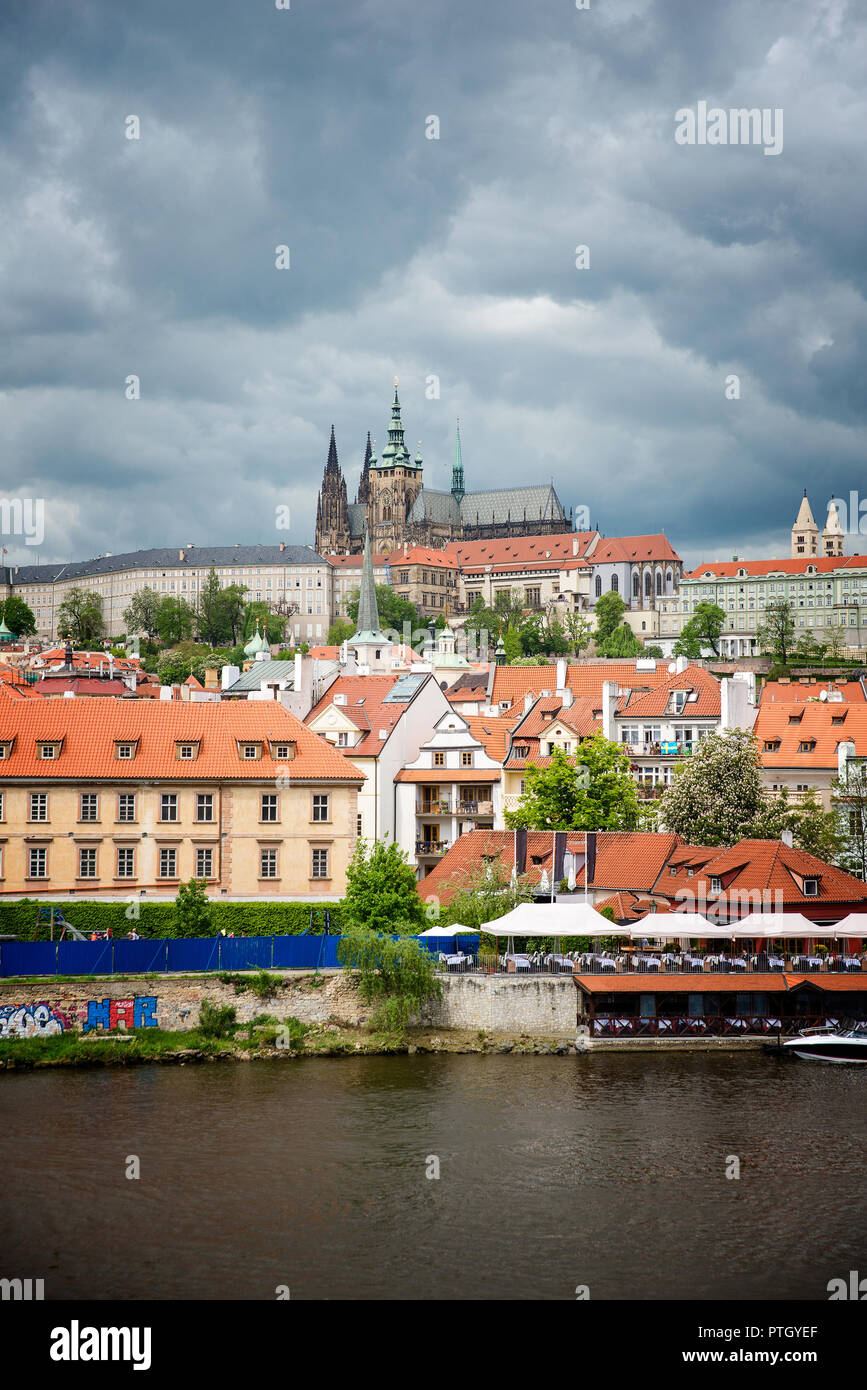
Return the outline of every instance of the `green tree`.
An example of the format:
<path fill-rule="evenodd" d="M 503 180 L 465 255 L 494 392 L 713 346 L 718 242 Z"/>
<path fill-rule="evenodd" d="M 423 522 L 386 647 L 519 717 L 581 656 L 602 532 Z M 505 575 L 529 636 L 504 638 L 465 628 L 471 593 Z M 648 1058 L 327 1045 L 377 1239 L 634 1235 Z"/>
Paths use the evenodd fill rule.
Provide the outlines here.
<path fill-rule="evenodd" d="M 129 634 L 144 634 L 147 639 L 153 641 L 159 634 L 158 616 L 160 605 L 160 595 L 151 587 L 145 586 L 134 595 L 128 607 L 123 610 L 123 617 Z"/>
<path fill-rule="evenodd" d="M 664 660 L 665 658 L 662 648 L 654 644 L 645 644 L 642 651 L 643 656 L 657 660 Z"/>
<path fill-rule="evenodd" d="M 764 611 L 763 618 L 756 630 L 756 639 L 762 651 L 771 656 L 778 662 L 785 665 L 791 654 L 794 644 L 795 622 L 793 606 L 789 600 L 782 598 L 776 598 L 769 601 Z"/>
<path fill-rule="evenodd" d="M 643 647 L 628 624 L 623 621 L 601 644 L 597 643 L 597 652 L 601 657 L 622 659 L 636 657 L 643 655 Z"/>
<path fill-rule="evenodd" d="M 254 601 L 246 604 L 243 616 L 243 638 L 246 642 L 253 636 L 258 621 L 260 629 L 264 628 L 269 644 L 275 645 L 281 643 L 287 622 L 287 618 L 271 611 L 267 604 L 262 601 Z"/>
<path fill-rule="evenodd" d="M 810 787 L 793 807 L 793 830 L 794 842 L 798 847 L 828 863 L 836 863 L 844 848 L 844 837 L 841 833 L 840 819 L 835 809 L 825 810 L 814 788 Z"/>
<path fill-rule="evenodd" d="M 402 1034 L 413 1014 L 442 996 L 442 985 L 437 975 L 435 958 L 417 942 L 406 936 L 393 940 L 391 935 L 364 928 L 356 923 L 347 927 L 344 915 L 341 938 L 338 947 L 338 958 L 342 964 L 358 972 L 360 994 L 364 1002 L 379 1004 L 370 1022 L 371 1029 Z"/>
<path fill-rule="evenodd" d="M 395 842 L 375 841 L 369 849 L 365 841 L 359 839 L 347 870 L 347 886 L 343 906 L 342 922 L 348 930 L 410 934 L 424 929 L 427 924 L 424 908 L 418 895 L 415 869 Z"/>
<path fill-rule="evenodd" d="M 83 590 L 77 587 L 70 590 L 60 607 L 57 616 L 57 629 L 59 634 L 64 636 L 68 635 L 74 646 L 85 647 L 101 638 L 104 628 L 101 597 L 97 592 Z"/>
<path fill-rule="evenodd" d="M 156 673 L 161 685 L 180 685 L 191 675 L 192 663 L 189 657 L 170 652 L 163 652 L 158 659 Z"/>
<path fill-rule="evenodd" d="M 842 627 L 829 625 L 822 634 L 826 660 L 836 664 L 842 659 L 844 647 L 844 633 Z"/>
<path fill-rule="evenodd" d="M 186 883 L 181 883 L 175 901 L 175 932 L 178 937 L 205 937 L 213 934 L 213 924 L 212 907 L 205 890 L 205 881 L 192 878 Z"/>
<path fill-rule="evenodd" d="M 17 595 L 11 595 L 0 606 L 3 620 L 10 631 L 17 637 L 24 637 L 35 634 L 37 628 L 34 614 L 26 602 Z"/>
<path fill-rule="evenodd" d="M 354 635 L 355 629 L 353 624 L 343 619 L 338 619 L 329 627 L 326 642 L 329 645 L 340 646 L 343 642 L 348 640 Z"/>
<path fill-rule="evenodd" d="M 526 791 L 517 810 L 504 813 L 508 827 L 538 830 L 601 830 L 634 829 L 639 817 L 637 792 L 628 757 L 617 744 L 597 734 L 580 742 L 575 758 L 560 749 L 553 750 L 548 767 L 528 765 L 526 769 Z"/>
<path fill-rule="evenodd" d="M 690 619 L 684 624 L 681 634 L 673 648 L 673 655 L 682 655 L 694 660 L 700 659 L 705 653 L 708 646 L 714 658 L 719 656 L 719 640 L 725 621 L 725 611 L 716 604 L 704 601 L 698 603 Z"/>
<path fill-rule="evenodd" d="M 185 599 L 179 597 L 165 596 L 160 601 L 156 619 L 159 636 L 166 645 L 174 645 L 190 638 L 195 627 L 195 614 L 193 609 Z"/>
<path fill-rule="evenodd" d="M 827 648 L 826 644 L 820 642 L 812 630 L 807 629 L 804 633 L 800 634 L 795 645 L 793 655 L 797 661 L 809 664 L 818 664 L 822 662 L 825 656 Z"/>
<path fill-rule="evenodd" d="M 595 604 L 594 611 L 596 622 L 594 637 L 598 651 L 621 623 L 627 606 L 618 592 L 611 591 L 598 598 Z"/>
<path fill-rule="evenodd" d="M 832 807 L 836 814 L 840 844 L 838 854 L 838 864 L 849 872 L 867 882 L 867 767 L 863 763 L 848 760 L 845 766 L 844 775 L 833 780 L 831 789 Z"/>
<path fill-rule="evenodd" d="M 501 916 L 518 904 L 533 899 L 533 890 L 526 875 L 511 879 L 499 865 L 490 863 L 462 873 L 458 878 L 449 903 L 443 914 L 449 923 L 459 924 L 474 930 Z"/>
<path fill-rule="evenodd" d="M 573 651 L 578 654 L 589 645 L 592 635 L 593 629 L 588 617 L 579 612 L 571 612 L 564 617 L 564 629 L 569 643 Z"/>
<path fill-rule="evenodd" d="M 734 729 L 705 737 L 691 755 L 675 768 L 672 784 L 663 794 L 660 807 L 660 821 L 666 830 L 680 835 L 689 842 L 705 846 L 730 845 L 745 837 L 767 838 L 771 832 L 775 838 L 790 820 L 792 812 L 783 799 L 771 797 L 762 783 L 758 746 L 751 732 Z"/>
<path fill-rule="evenodd" d="M 519 632 L 517 628 L 514 624 L 510 624 L 503 634 L 503 639 L 506 663 L 511 664 L 521 657 L 523 653 Z"/>
<path fill-rule="evenodd" d="M 376 585 L 375 589 L 381 629 L 393 629 L 402 634 L 404 621 L 410 624 L 411 629 L 417 629 L 425 626 L 424 620 L 411 602 L 395 592 L 389 585 Z M 357 622 L 360 590 L 355 590 L 346 603 L 347 612 L 352 623 L 354 635 Z"/>

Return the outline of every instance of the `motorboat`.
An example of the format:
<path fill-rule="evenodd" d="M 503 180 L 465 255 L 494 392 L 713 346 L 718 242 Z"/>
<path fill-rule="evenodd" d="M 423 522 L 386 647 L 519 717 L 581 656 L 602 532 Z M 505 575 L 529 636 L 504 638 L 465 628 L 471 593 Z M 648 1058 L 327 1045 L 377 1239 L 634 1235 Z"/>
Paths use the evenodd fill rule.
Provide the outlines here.
<path fill-rule="evenodd" d="M 782 1050 L 802 1059 L 836 1063 L 867 1063 L 867 1022 L 854 1022 L 849 1028 L 834 1024 L 805 1029 L 797 1036 L 783 1041 Z"/>

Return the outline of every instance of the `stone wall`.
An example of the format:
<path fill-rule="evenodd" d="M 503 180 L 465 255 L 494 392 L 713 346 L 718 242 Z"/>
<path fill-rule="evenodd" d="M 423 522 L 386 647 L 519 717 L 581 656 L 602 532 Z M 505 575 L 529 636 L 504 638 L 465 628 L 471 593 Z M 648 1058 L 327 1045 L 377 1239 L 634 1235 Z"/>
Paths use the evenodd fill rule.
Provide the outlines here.
<path fill-rule="evenodd" d="M 169 1031 L 183 1031 L 197 1025 L 202 999 L 235 1007 L 239 1023 L 265 1013 L 281 1019 L 293 1016 L 306 1023 L 362 1024 L 372 1011 L 360 1001 L 353 977 L 341 971 L 320 973 L 318 985 L 311 974 L 282 977 L 290 982 L 270 999 L 261 999 L 248 990 L 242 993 L 212 977 L 163 976 L 135 979 L 54 983 L 49 977 L 40 985 L 10 979 L 0 980 L 0 1037 L 37 1036 L 68 1031 L 97 1032 L 118 1028 L 156 1027 Z M 418 1023 L 445 1029 L 483 1029 L 489 1033 L 573 1036 L 577 1017 L 577 994 L 571 977 L 531 978 L 465 976 L 445 976 L 442 1001 L 427 1010 Z"/>

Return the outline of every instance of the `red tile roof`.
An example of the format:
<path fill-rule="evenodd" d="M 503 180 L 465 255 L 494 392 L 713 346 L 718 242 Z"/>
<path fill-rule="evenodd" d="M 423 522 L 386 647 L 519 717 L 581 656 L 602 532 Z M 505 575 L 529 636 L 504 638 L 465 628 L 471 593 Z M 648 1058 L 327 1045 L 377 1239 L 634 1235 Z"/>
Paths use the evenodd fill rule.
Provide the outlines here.
<path fill-rule="evenodd" d="M 348 555 L 335 553 L 322 556 L 332 567 L 341 568 L 351 568 L 361 570 L 363 561 L 362 553 Z M 388 558 L 385 554 L 372 555 L 372 561 L 374 569 L 383 568 L 387 562 Z"/>
<path fill-rule="evenodd" d="M 661 533 L 648 535 L 602 539 L 590 557 L 593 564 L 601 562 L 628 562 L 634 560 L 650 560 L 680 562 L 680 558 L 665 535 Z"/>
<path fill-rule="evenodd" d="M 750 577 L 780 573 L 785 574 L 804 574 L 809 566 L 813 566 L 819 574 L 829 574 L 839 570 L 855 569 L 860 570 L 867 567 L 867 555 L 837 557 L 812 557 L 721 562 L 714 561 L 701 564 L 683 577 L 690 579 L 701 579 L 707 577 L 735 577 L 741 569 Z"/>
<path fill-rule="evenodd" d="M 67 691 L 71 691 L 77 696 L 114 697 L 129 693 L 127 685 L 121 680 L 87 676 L 59 676 L 43 675 L 34 687 L 41 696 L 61 696 Z"/>
<path fill-rule="evenodd" d="M 687 700 L 681 713 L 686 716 L 701 717 L 720 717 L 721 708 L 720 681 L 706 669 L 696 666 L 691 666 L 679 674 L 673 674 L 651 691 L 631 693 L 619 703 L 618 714 L 630 717 L 660 717 L 667 712 L 672 693 L 678 691 L 698 694 L 698 700 Z"/>
<path fill-rule="evenodd" d="M 510 736 L 517 720 L 493 716 L 475 715 L 477 716 L 465 716 L 473 737 L 481 742 L 489 756 L 502 763 L 508 746 Z"/>
<path fill-rule="evenodd" d="M 637 670 L 636 661 L 600 660 L 571 664 L 566 667 L 566 685 L 575 697 L 584 696 L 601 702 L 603 682 L 614 681 L 619 687 L 635 690 L 649 690 L 667 682 L 671 675 L 667 662 L 657 662 L 654 670 Z M 508 699 L 512 705 L 522 705 L 526 691 L 538 696 L 545 689 L 553 696 L 557 686 L 557 667 L 552 664 L 539 667 L 498 666 L 495 671 L 492 701 L 495 705 Z M 687 667 L 689 672 L 699 668 Z"/>
<path fill-rule="evenodd" d="M 812 701 L 820 699 L 822 692 L 829 690 L 829 681 L 819 680 L 812 682 L 792 680 L 793 681 L 767 681 L 762 684 L 760 695 L 760 703 L 775 703 L 780 701 L 787 703 Z M 831 691 L 841 694 L 845 703 L 867 703 L 867 695 L 861 681 L 853 680 L 840 682 L 830 682 Z"/>
<path fill-rule="evenodd" d="M 0 700 L 15 702 L 24 701 L 42 698 L 42 692 L 36 690 L 32 684 L 21 684 L 0 680 Z"/>
<path fill-rule="evenodd" d="M 854 742 L 857 757 L 867 755 L 867 705 L 817 701 L 787 703 L 779 702 L 761 703 L 753 732 L 758 742 L 762 766 L 769 768 L 837 769 L 838 745 L 842 742 Z M 767 748 L 766 744 L 779 742 L 779 749 Z M 811 750 L 801 750 L 801 743 L 812 744 Z"/>
<path fill-rule="evenodd" d="M 440 568 L 452 570 L 457 570 L 458 566 L 455 556 L 446 550 L 435 549 L 418 545 L 409 547 L 405 552 L 402 547 L 391 552 L 387 558 L 390 568 L 420 564 L 430 568 Z"/>
<path fill-rule="evenodd" d="M 712 879 L 719 879 L 725 893 L 770 895 L 755 902 L 781 903 L 784 909 L 798 909 L 867 901 L 867 884 L 838 868 L 803 850 L 787 846 L 778 840 L 758 840 L 746 838 L 729 848 L 722 848 L 697 871 L 691 881 L 691 891 L 700 901 L 707 901 L 709 913 L 717 895 L 710 885 Z M 656 886 L 656 891 L 671 896 L 675 893 L 674 882 L 666 869 Z M 805 877 L 818 879 L 818 894 L 807 896 L 801 886 Z M 755 906 L 732 896 L 727 902 L 738 906 L 738 915 L 744 915 Z M 680 904 L 690 911 L 689 901 Z"/>
<path fill-rule="evenodd" d="M 386 697 L 397 684 L 399 677 L 394 674 L 374 674 L 365 676 L 340 676 L 306 717 L 305 724 L 309 725 L 329 707 L 334 706 L 365 735 L 354 747 L 339 751 L 347 757 L 377 757 L 407 707 L 407 703 L 386 702 Z M 345 703 L 335 704 L 336 695 L 345 696 Z M 384 730 L 385 737 L 379 737 Z M 413 695 L 420 689 L 420 684 Z"/>
<path fill-rule="evenodd" d="M 0 702 L 0 740 L 15 739 L 10 754 L 2 763 L 2 780 L 70 779 L 237 780 L 269 780 L 283 772 L 292 781 L 334 781 L 359 783 L 365 780 L 362 773 L 279 704 L 251 702 L 140 701 L 107 699 L 37 701 L 12 709 Z M 272 758 L 269 740 L 296 743 L 296 757 L 289 762 Z M 59 758 L 48 762 L 37 758 L 37 741 L 64 741 Z M 176 758 L 176 741 L 201 741 L 197 759 L 181 762 Z M 261 742 L 263 757 L 246 761 L 239 755 L 238 742 Z M 138 742 L 136 758 L 121 761 L 115 754 L 115 742 Z"/>
<path fill-rule="evenodd" d="M 74 651 L 72 655 L 73 665 L 77 668 L 98 669 L 109 666 L 109 652 L 99 652 Z M 65 647 L 54 647 L 38 654 L 46 664 L 65 665 Z M 141 665 L 139 657 L 127 657 L 123 658 L 111 657 L 111 665 L 118 670 L 141 670 Z"/>
<path fill-rule="evenodd" d="M 566 562 L 571 568 L 573 562 L 582 566 L 586 563 L 581 559 L 596 532 L 566 533 L 536 537 L 517 537 L 506 540 L 491 539 L 487 540 L 450 542 L 444 550 L 459 560 L 462 572 L 483 571 L 489 566 L 496 570 L 514 571 L 563 568 Z"/>

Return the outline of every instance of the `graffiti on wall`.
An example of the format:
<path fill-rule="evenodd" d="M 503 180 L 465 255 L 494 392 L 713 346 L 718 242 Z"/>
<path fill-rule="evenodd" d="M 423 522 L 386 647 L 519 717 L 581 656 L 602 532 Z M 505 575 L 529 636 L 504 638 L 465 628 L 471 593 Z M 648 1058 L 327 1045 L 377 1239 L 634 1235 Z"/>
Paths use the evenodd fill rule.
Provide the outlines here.
<path fill-rule="evenodd" d="M 75 1021 L 69 1014 L 47 1002 L 43 1001 L 16 1005 L 16 1004 L 0 1007 L 0 1038 L 24 1038 L 55 1035 L 75 1027 Z"/>
<path fill-rule="evenodd" d="M 91 1000 L 81 1003 L 54 1003 L 43 1001 L 0 1006 L 0 1038 L 25 1038 L 55 1035 L 80 1028 L 85 1033 L 100 1029 L 107 1031 L 157 1027 L 157 996 L 137 996 L 133 998 L 117 1000 L 113 999 Z"/>

